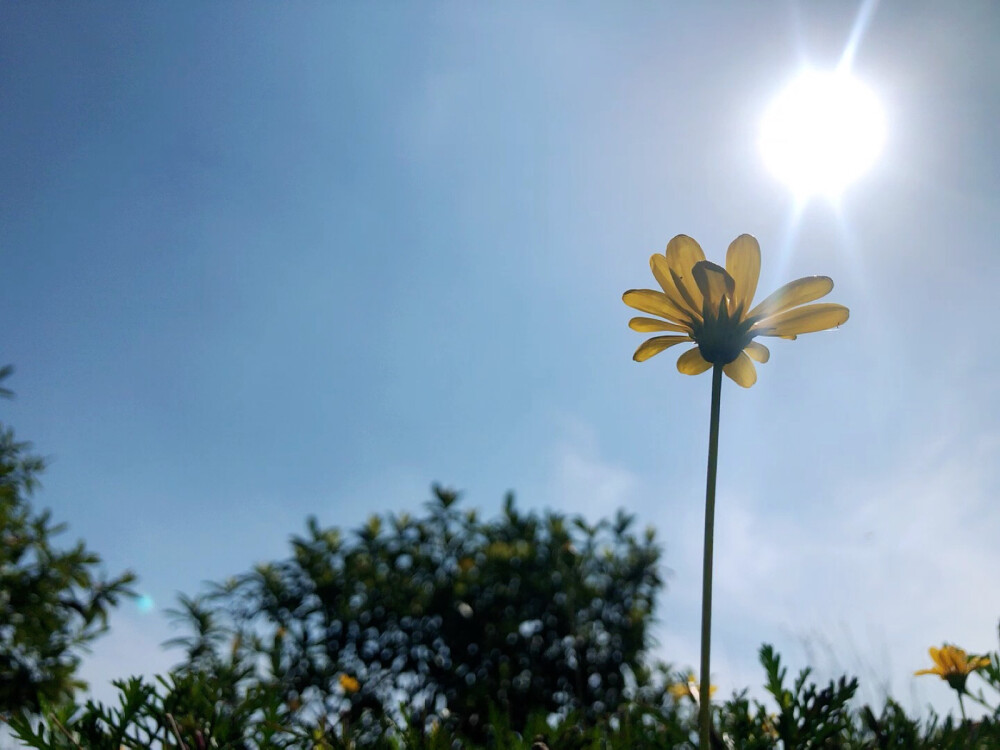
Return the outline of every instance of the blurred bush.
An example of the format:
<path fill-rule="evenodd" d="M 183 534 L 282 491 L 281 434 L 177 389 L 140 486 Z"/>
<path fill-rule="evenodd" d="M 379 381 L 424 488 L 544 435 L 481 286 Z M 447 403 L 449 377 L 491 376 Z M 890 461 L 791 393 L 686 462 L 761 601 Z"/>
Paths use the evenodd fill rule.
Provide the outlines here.
<path fill-rule="evenodd" d="M 588 723 L 617 710 L 625 700 L 626 681 L 641 672 L 655 597 L 662 583 L 657 571 L 659 552 L 651 529 L 639 538 L 632 533 L 633 518 L 623 513 L 594 526 L 553 512 L 522 514 L 508 495 L 499 518 L 483 522 L 475 511 L 459 511 L 457 494 L 437 486 L 424 516 L 375 516 L 350 537 L 309 519 L 307 535 L 292 539 L 293 555 L 287 560 L 258 567 L 213 596 L 212 606 L 225 612 L 245 646 L 266 658 L 285 700 L 307 712 L 332 712 L 355 724 L 372 716 L 397 715 L 397 705 L 406 705 L 410 724 L 445 724 L 473 737 L 482 737 L 491 711 L 515 730 L 522 730 L 532 713 L 576 714 Z M 352 681 L 351 690 L 344 689 L 344 675 Z"/>

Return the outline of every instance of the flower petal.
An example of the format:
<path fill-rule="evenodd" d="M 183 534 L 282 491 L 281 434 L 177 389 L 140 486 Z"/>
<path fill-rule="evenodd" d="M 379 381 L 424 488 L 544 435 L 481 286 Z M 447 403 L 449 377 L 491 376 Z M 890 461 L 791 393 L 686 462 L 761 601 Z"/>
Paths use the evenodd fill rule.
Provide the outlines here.
<path fill-rule="evenodd" d="M 641 362 L 646 360 L 668 348 L 686 341 L 691 341 L 690 336 L 659 336 L 647 340 L 640 345 L 634 353 L 633 358 L 636 362 Z"/>
<path fill-rule="evenodd" d="M 757 380 L 756 370 L 752 362 L 745 352 L 741 352 L 739 356 L 734 360 L 723 366 L 723 372 L 735 382 L 742 387 L 747 388 L 751 387 Z"/>
<path fill-rule="evenodd" d="M 735 287 L 735 281 L 724 268 L 708 261 L 700 261 L 692 268 L 692 274 L 703 297 L 703 306 L 706 316 L 716 317 L 723 298 L 732 298 Z"/>
<path fill-rule="evenodd" d="M 755 341 L 751 341 L 743 350 L 750 358 L 760 363 L 766 363 L 770 357 L 769 349 L 764 345 Z"/>
<path fill-rule="evenodd" d="M 692 269 L 697 262 L 705 260 L 705 256 L 699 244 L 692 238 L 682 234 L 676 236 L 669 241 L 664 253 L 668 266 L 675 278 L 675 284 L 684 297 L 688 300 L 700 317 L 702 306 L 701 294 L 692 275 Z"/>
<path fill-rule="evenodd" d="M 651 271 L 665 293 L 673 289 L 673 282 L 669 275 L 669 268 L 666 264 L 666 258 L 657 253 L 650 257 L 650 265 Z"/>
<path fill-rule="evenodd" d="M 846 322 L 849 316 L 849 309 L 836 303 L 820 303 L 795 308 L 759 321 L 751 329 L 752 335 L 779 336 L 788 336 L 824 330 L 836 327 Z"/>
<path fill-rule="evenodd" d="M 735 286 L 734 304 L 731 309 L 734 314 L 739 305 L 744 313 L 749 309 L 756 291 L 759 276 L 761 259 L 759 243 L 755 238 L 747 234 L 742 234 L 733 241 L 729 246 L 726 259 L 726 269 L 735 281 Z"/>
<path fill-rule="evenodd" d="M 682 282 L 669 266 L 664 255 L 654 254 L 650 259 L 650 266 L 654 276 L 657 280 L 667 297 L 680 309 L 686 312 L 689 317 L 696 317 L 700 319 L 700 306 L 696 305 L 691 296 L 684 287 Z"/>
<path fill-rule="evenodd" d="M 643 312 L 665 318 L 673 322 L 682 323 L 688 319 L 688 315 L 678 308 L 665 294 L 651 290 L 628 290 L 623 295 L 623 300 L 627 305 Z"/>
<path fill-rule="evenodd" d="M 941 656 L 941 651 L 935 647 L 929 647 L 928 652 L 932 659 L 938 667 L 944 668 L 946 665 Z"/>
<path fill-rule="evenodd" d="M 687 307 L 694 311 L 693 315 L 695 320 L 702 321 L 702 313 L 701 313 L 703 302 L 701 294 L 693 280 L 693 275 L 689 272 L 687 276 L 690 280 L 690 284 L 686 283 L 682 277 L 678 275 L 674 269 L 670 269 L 670 275 L 677 289 L 687 304 Z M 689 286 L 693 288 L 689 290 Z"/>
<path fill-rule="evenodd" d="M 678 358 L 677 365 L 677 370 L 683 374 L 694 375 L 700 374 L 711 368 L 712 364 L 706 361 L 702 356 L 699 347 L 694 347 L 683 354 Z"/>
<path fill-rule="evenodd" d="M 634 317 L 629 322 L 629 327 L 636 331 L 643 332 L 672 331 L 686 333 L 690 333 L 690 328 L 686 326 L 680 325 L 662 320 L 652 318 L 640 317 Z"/>
<path fill-rule="evenodd" d="M 783 285 L 750 311 L 747 316 L 762 319 L 777 314 L 793 307 L 811 302 L 828 294 L 833 288 L 833 281 L 829 277 L 821 276 L 813 276 L 798 279 Z"/>
<path fill-rule="evenodd" d="M 940 655 L 946 672 L 953 673 L 961 673 L 963 665 L 961 663 L 955 649 L 946 645 L 941 651 Z M 964 661 L 964 651 L 962 654 L 962 661 Z"/>

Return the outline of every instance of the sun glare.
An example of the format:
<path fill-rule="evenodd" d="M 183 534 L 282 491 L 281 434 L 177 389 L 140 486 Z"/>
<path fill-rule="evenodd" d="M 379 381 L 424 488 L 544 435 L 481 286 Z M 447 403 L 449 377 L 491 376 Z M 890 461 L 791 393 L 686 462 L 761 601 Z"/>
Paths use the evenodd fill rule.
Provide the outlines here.
<path fill-rule="evenodd" d="M 772 103 L 765 113 L 761 127 L 759 144 L 764 161 L 774 175 L 787 184 L 800 199 L 822 194 L 835 200 L 848 185 L 867 171 L 881 151 L 885 135 L 885 123 L 883 111 L 875 96 L 868 88 L 845 72 L 828 73 L 809 71 L 794 80 Z"/>

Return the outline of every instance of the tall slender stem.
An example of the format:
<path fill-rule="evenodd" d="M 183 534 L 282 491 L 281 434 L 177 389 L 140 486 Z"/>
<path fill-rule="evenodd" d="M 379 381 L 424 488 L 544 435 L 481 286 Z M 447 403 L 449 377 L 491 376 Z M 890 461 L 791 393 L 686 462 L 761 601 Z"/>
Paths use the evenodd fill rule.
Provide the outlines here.
<path fill-rule="evenodd" d="M 706 491 L 701 636 L 701 662 L 700 667 L 699 722 L 700 750 L 708 750 L 711 746 L 710 663 L 713 551 L 715 502 L 721 387 L 723 370 L 721 364 L 714 364 L 713 371 L 708 461 Z"/>

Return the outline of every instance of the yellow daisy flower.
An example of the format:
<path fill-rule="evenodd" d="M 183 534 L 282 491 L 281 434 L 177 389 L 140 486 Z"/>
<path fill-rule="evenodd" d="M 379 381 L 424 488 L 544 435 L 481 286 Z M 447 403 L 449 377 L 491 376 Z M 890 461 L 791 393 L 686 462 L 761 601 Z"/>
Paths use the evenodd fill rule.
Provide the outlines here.
<path fill-rule="evenodd" d="M 360 685 L 357 679 L 349 675 L 343 673 L 339 675 L 338 680 L 340 687 L 348 694 L 357 692 L 360 688 Z"/>
<path fill-rule="evenodd" d="M 931 646 L 929 653 L 935 664 L 934 668 L 915 671 L 914 675 L 921 675 L 930 674 L 937 675 L 948 682 L 950 686 L 959 692 L 964 692 L 968 675 L 990 665 L 990 659 L 985 656 L 970 656 L 962 649 L 949 645 L 945 645 L 940 649 Z"/>
<path fill-rule="evenodd" d="M 632 359 L 641 362 L 672 346 L 689 341 L 698 345 L 680 356 L 676 367 L 684 374 L 695 375 L 706 371 L 716 364 L 722 365 L 724 373 L 741 386 L 748 388 L 756 382 L 756 371 L 752 359 L 764 364 L 770 357 L 769 349 L 753 339 L 759 335 L 794 339 L 800 334 L 838 327 L 849 318 L 849 310 L 842 305 L 830 303 L 808 304 L 828 294 L 833 289 L 833 280 L 823 276 L 805 277 L 786 284 L 752 308 L 760 267 L 760 247 L 755 237 L 743 233 L 729 245 L 725 268 L 707 261 L 698 242 L 685 235 L 678 235 L 669 242 L 664 254 L 654 254 L 650 260 L 651 269 L 662 291 L 644 289 L 626 291 L 622 300 L 632 308 L 657 317 L 634 317 L 628 325 L 638 332 L 670 332 L 645 340 L 636 351 Z"/>
<path fill-rule="evenodd" d="M 700 684 L 696 681 L 694 673 L 689 673 L 685 681 L 670 684 L 667 688 L 667 692 L 676 700 L 680 700 L 685 698 L 689 698 L 696 703 L 699 703 L 700 693 Z M 709 685 L 709 695 L 713 697 L 718 687 L 714 685 Z"/>

